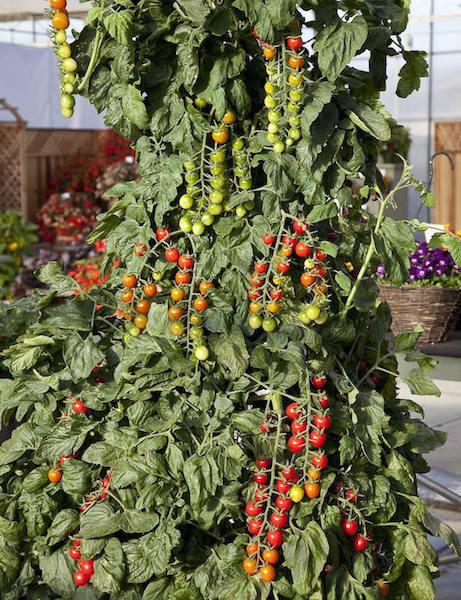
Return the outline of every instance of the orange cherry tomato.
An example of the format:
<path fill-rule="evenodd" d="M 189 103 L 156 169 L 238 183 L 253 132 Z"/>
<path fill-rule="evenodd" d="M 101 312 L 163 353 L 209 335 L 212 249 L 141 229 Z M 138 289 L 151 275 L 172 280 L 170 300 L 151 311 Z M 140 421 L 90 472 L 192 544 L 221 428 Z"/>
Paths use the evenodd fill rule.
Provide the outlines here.
<path fill-rule="evenodd" d="M 309 468 L 308 471 L 308 476 L 314 481 L 318 481 L 321 477 L 321 471 L 313 468 Z"/>
<path fill-rule="evenodd" d="M 276 575 L 276 573 L 275 568 L 271 565 L 266 565 L 262 567 L 261 568 L 259 572 L 261 579 L 265 582 L 270 582 L 274 580 Z"/>
<path fill-rule="evenodd" d="M 320 485 L 317 483 L 307 483 L 304 488 L 305 493 L 307 497 L 313 499 L 318 497 L 320 493 Z"/>
<path fill-rule="evenodd" d="M 52 468 L 53 469 L 50 469 L 48 473 L 48 477 L 49 481 L 53 483 L 57 483 L 61 480 L 62 476 L 62 474 L 61 470 Z"/>
<path fill-rule="evenodd" d="M 175 276 L 175 280 L 178 285 L 183 285 L 188 284 L 190 283 L 191 277 L 189 273 L 183 272 L 178 271 Z"/>
<path fill-rule="evenodd" d="M 134 319 L 134 323 L 139 329 L 143 329 L 146 327 L 147 323 L 147 318 L 146 316 L 142 314 L 138 314 Z"/>
<path fill-rule="evenodd" d="M 57 12 L 52 18 L 52 24 L 56 29 L 60 30 L 64 30 L 68 28 L 69 26 L 69 19 L 67 15 L 63 12 Z"/>
<path fill-rule="evenodd" d="M 173 321 L 179 321 L 182 317 L 184 315 L 184 311 L 182 308 L 174 306 L 170 308 L 168 312 L 170 320 Z"/>
<path fill-rule="evenodd" d="M 137 301 L 136 307 L 139 313 L 143 314 L 147 314 L 149 312 L 150 308 L 150 302 L 145 299 L 138 302 Z"/>
<path fill-rule="evenodd" d="M 248 558 L 243 561 L 243 568 L 247 574 L 252 575 L 256 574 L 257 566 L 257 560 Z"/>
<path fill-rule="evenodd" d="M 256 542 L 252 542 L 254 543 L 249 543 L 246 548 L 247 554 L 250 556 L 256 554 L 258 550 L 258 543 Z"/>
<path fill-rule="evenodd" d="M 300 69 L 303 67 L 304 63 L 304 58 L 303 58 L 299 56 L 291 55 L 289 59 L 289 64 L 291 68 L 296 69 Z"/>
<path fill-rule="evenodd" d="M 270 564 L 270 565 L 274 565 L 278 563 L 280 557 L 279 552 L 275 549 L 266 549 L 265 551 L 264 549 L 262 556 L 264 561 Z"/>
<path fill-rule="evenodd" d="M 178 302 L 182 301 L 184 299 L 185 293 L 183 289 L 177 288 L 173 288 L 170 294 L 173 301 Z"/>
<path fill-rule="evenodd" d="M 67 2 L 67 0 L 50 0 L 50 4 L 52 8 L 59 10 L 66 8 Z"/>
<path fill-rule="evenodd" d="M 157 292 L 157 288 L 156 284 L 152 283 L 145 285 L 143 289 L 145 295 L 149 297 L 151 297 L 155 296 Z"/>
<path fill-rule="evenodd" d="M 288 247 L 284 246 L 283 248 L 282 246 L 281 252 L 283 256 L 288 257 L 292 255 L 293 249 L 290 247 Z"/>
<path fill-rule="evenodd" d="M 322 284 L 320 285 L 318 285 L 314 286 L 313 291 L 315 295 L 324 295 L 327 293 L 328 289 L 326 285 Z"/>
<path fill-rule="evenodd" d="M 200 298 L 200 297 L 195 299 L 194 303 L 194 307 L 196 311 L 201 312 L 205 311 L 208 307 L 208 301 L 204 298 Z"/>
<path fill-rule="evenodd" d="M 315 281 L 315 277 L 314 277 L 308 273 L 303 273 L 301 276 L 301 281 L 302 285 L 307 287 L 312 285 Z"/>
<path fill-rule="evenodd" d="M 201 281 L 199 285 L 200 292 L 203 296 L 207 296 L 207 294 L 209 290 L 214 288 L 215 287 L 213 283 L 211 282 L 205 281 Z"/>
<path fill-rule="evenodd" d="M 249 307 L 250 312 L 255 313 L 253 314 L 258 314 L 262 312 L 263 308 L 262 304 L 259 302 L 251 301 Z"/>
<path fill-rule="evenodd" d="M 388 596 L 390 591 L 389 585 L 385 582 L 381 580 L 380 580 L 376 582 L 376 585 L 379 587 L 381 595 L 384 598 Z"/>
<path fill-rule="evenodd" d="M 214 141 L 218 144 L 223 144 L 227 142 L 229 137 L 229 132 L 227 128 L 226 127 L 222 127 L 222 128 L 212 132 L 212 137 Z"/>
<path fill-rule="evenodd" d="M 133 292 L 131 289 L 127 289 L 126 291 L 121 294 L 121 298 L 123 302 L 127 303 L 131 301 L 133 298 Z"/>
<path fill-rule="evenodd" d="M 273 47 L 265 47 L 263 51 L 263 53 L 266 59 L 270 60 L 274 58 L 277 54 L 277 49 Z"/>
<path fill-rule="evenodd" d="M 137 281 L 137 277 L 136 276 L 131 274 L 132 275 L 125 275 L 122 280 L 123 284 L 126 288 L 132 288 L 136 285 Z"/>

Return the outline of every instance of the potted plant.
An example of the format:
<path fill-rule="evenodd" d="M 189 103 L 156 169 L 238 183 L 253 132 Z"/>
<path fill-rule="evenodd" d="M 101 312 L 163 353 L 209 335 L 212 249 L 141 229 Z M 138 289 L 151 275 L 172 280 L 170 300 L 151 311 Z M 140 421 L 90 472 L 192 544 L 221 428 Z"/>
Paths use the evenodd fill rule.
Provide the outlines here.
<path fill-rule="evenodd" d="M 426 242 L 417 242 L 417 248 L 409 257 L 410 266 L 408 284 L 397 288 L 386 285 L 386 274 L 384 264 L 378 267 L 377 274 L 381 281 L 381 298 L 389 304 L 393 315 L 392 331 L 397 335 L 421 325 L 424 331 L 419 339 L 420 343 L 436 343 L 444 341 L 456 323 L 461 305 L 461 269 L 456 265 L 450 252 L 447 248 L 432 247 Z"/>

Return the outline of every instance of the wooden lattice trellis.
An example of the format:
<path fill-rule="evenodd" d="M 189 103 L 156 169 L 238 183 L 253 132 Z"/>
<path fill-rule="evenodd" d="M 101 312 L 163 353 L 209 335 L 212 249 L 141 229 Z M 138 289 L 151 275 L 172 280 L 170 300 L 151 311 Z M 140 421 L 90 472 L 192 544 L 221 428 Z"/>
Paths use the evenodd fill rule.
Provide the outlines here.
<path fill-rule="evenodd" d="M 435 152 L 444 151 L 449 153 L 456 169 L 451 169 L 449 162 L 444 156 L 437 157 L 434 162 L 434 188 L 436 203 L 433 220 L 436 224 L 448 224 L 457 230 L 461 230 L 461 121 L 455 122 L 438 122 L 435 126 Z"/>
<path fill-rule="evenodd" d="M 25 203 L 24 150 L 24 132 L 26 124 L 19 114 L 16 108 L 10 106 L 5 99 L 0 98 L 0 111 L 7 111 L 14 116 L 14 120 L 10 121 L 0 121 L 0 213 L 9 209 L 24 210 Z"/>

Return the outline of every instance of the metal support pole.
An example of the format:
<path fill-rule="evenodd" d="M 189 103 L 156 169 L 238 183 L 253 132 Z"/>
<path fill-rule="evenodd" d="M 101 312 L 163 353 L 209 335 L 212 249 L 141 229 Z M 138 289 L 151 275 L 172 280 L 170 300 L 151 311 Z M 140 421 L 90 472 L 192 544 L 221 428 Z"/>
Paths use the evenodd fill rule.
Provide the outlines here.
<path fill-rule="evenodd" d="M 434 62 L 433 58 L 434 42 L 434 25 L 432 17 L 434 16 L 435 10 L 435 0 L 431 0 L 430 15 L 431 17 L 429 34 L 429 65 L 428 96 L 428 126 L 427 149 L 427 158 L 429 163 L 432 152 L 432 145 L 433 141 L 432 136 L 433 106 L 433 70 Z M 427 214 L 426 218 L 427 222 L 431 222 L 431 209 L 427 207 Z M 429 180 L 429 172 L 427 178 Z"/>
<path fill-rule="evenodd" d="M 448 500 L 452 503 L 458 507 L 461 507 L 461 496 L 457 494 L 426 476 L 424 475 L 418 475 L 417 478 L 420 484 Z"/>

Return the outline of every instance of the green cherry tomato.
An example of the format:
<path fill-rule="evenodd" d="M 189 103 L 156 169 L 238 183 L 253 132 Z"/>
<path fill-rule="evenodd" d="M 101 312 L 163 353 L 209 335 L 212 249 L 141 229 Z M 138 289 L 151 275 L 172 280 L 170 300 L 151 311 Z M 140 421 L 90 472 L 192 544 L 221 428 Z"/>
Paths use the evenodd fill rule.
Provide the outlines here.
<path fill-rule="evenodd" d="M 189 332 L 190 338 L 194 340 L 203 337 L 204 333 L 204 331 L 202 327 L 194 326 L 192 326 Z"/>
<path fill-rule="evenodd" d="M 66 42 L 67 38 L 66 31 L 64 30 L 58 30 L 55 35 L 55 40 L 57 44 L 63 44 Z"/>
<path fill-rule="evenodd" d="M 320 315 L 320 310 L 317 306 L 313 305 L 308 305 L 305 310 L 306 314 L 307 315 L 309 319 L 314 320 L 318 319 Z"/>
<path fill-rule="evenodd" d="M 186 194 L 185 194 L 180 198 L 179 203 L 181 207 L 181 208 L 186 209 L 186 210 L 191 208 L 192 207 L 194 203 L 193 199 L 190 195 Z"/>
<path fill-rule="evenodd" d="M 278 133 L 280 128 L 278 124 L 274 122 L 270 122 L 272 123 L 269 123 L 268 128 L 267 127 L 269 133 L 274 134 Z"/>
<path fill-rule="evenodd" d="M 64 117 L 68 118 L 72 117 L 74 113 L 73 108 L 66 108 L 62 106 L 61 107 L 61 111 Z"/>
<path fill-rule="evenodd" d="M 281 119 L 282 115 L 280 111 L 270 110 L 268 113 L 268 120 L 273 123 L 276 122 L 277 122 Z"/>
<path fill-rule="evenodd" d="M 215 191 L 211 192 L 209 198 L 211 203 L 216 204 L 220 204 L 222 203 L 224 199 L 224 195 L 222 191 L 218 190 L 213 190 Z"/>
<path fill-rule="evenodd" d="M 225 172 L 225 165 L 221 164 L 216 164 L 210 169 L 210 173 L 215 176 L 218 175 L 223 175 Z"/>
<path fill-rule="evenodd" d="M 201 218 L 202 223 L 206 226 L 210 226 L 213 224 L 214 220 L 214 216 L 208 212 L 207 212 L 203 214 Z"/>
<path fill-rule="evenodd" d="M 315 267 L 315 263 L 314 260 L 310 259 L 306 259 L 304 262 L 304 267 L 307 272 Z"/>
<path fill-rule="evenodd" d="M 78 66 L 76 61 L 72 58 L 67 58 L 62 61 L 62 67 L 63 71 L 68 72 L 73 72 L 76 70 Z"/>
<path fill-rule="evenodd" d="M 276 143 L 275 141 L 273 148 L 275 152 L 280 154 L 284 152 L 285 148 L 285 144 L 281 141 L 277 141 Z"/>
<path fill-rule="evenodd" d="M 185 176 L 185 181 L 190 184 L 194 184 L 198 182 L 199 178 L 199 174 L 196 172 L 190 172 L 192 173 L 187 173 Z"/>
<path fill-rule="evenodd" d="M 202 109 L 206 107 L 208 103 L 205 99 L 201 98 L 197 97 L 194 102 L 197 107 Z"/>
<path fill-rule="evenodd" d="M 193 197 L 197 195 L 199 191 L 199 190 L 196 186 L 192 185 L 188 185 L 186 188 L 186 193 L 191 196 Z"/>
<path fill-rule="evenodd" d="M 277 106 L 277 101 L 273 96 L 269 95 L 268 94 L 265 98 L 265 106 L 270 109 L 275 109 Z"/>
<path fill-rule="evenodd" d="M 221 204 L 212 204 L 208 207 L 208 211 L 211 215 L 216 216 L 222 214 L 223 210 L 223 205 Z"/>
<path fill-rule="evenodd" d="M 274 143 L 279 141 L 279 137 L 278 134 L 269 133 L 268 132 L 267 137 L 268 142 L 274 144 Z"/>
<path fill-rule="evenodd" d="M 205 230 L 205 226 L 202 222 L 198 221 L 196 222 L 194 222 L 192 226 L 192 231 L 194 234 L 199 236 L 203 234 Z"/>
<path fill-rule="evenodd" d="M 71 49 L 69 44 L 65 43 L 58 47 L 57 52 L 58 56 L 63 59 L 67 59 L 67 58 L 71 57 Z"/>
<path fill-rule="evenodd" d="M 294 145 L 295 141 L 293 138 L 289 137 L 287 137 L 286 142 L 285 141 L 287 147 L 290 147 Z"/>
<path fill-rule="evenodd" d="M 60 99 L 62 107 L 70 109 L 74 107 L 75 103 L 75 101 L 74 97 L 69 94 L 63 94 Z"/>
<path fill-rule="evenodd" d="M 300 129 L 292 127 L 289 131 L 289 138 L 290 136 L 293 140 L 298 141 L 301 137 L 301 133 Z"/>
<path fill-rule="evenodd" d="M 311 319 L 307 316 L 307 314 L 305 310 L 299 313 L 298 316 L 302 323 L 308 325 L 311 323 Z"/>
<path fill-rule="evenodd" d="M 300 125 L 300 117 L 297 115 L 292 115 L 294 116 L 290 116 L 289 121 L 290 125 L 293 127 L 299 127 Z"/>
<path fill-rule="evenodd" d="M 226 156 L 226 155 L 223 149 L 219 149 L 211 153 L 210 156 L 211 161 L 216 164 L 221 164 L 225 162 Z"/>
<path fill-rule="evenodd" d="M 276 329 L 277 323 L 275 319 L 271 318 L 265 318 L 262 323 L 262 327 L 264 331 L 268 332 L 272 332 Z"/>
<path fill-rule="evenodd" d="M 66 83 L 74 84 L 76 80 L 76 76 L 75 74 L 70 72 L 67 72 L 62 75 L 62 80 L 65 84 Z"/>
<path fill-rule="evenodd" d="M 293 102 L 301 102 L 304 96 L 302 90 L 295 90 L 291 89 L 289 94 L 290 98 Z"/>
<path fill-rule="evenodd" d="M 289 109 L 287 110 L 296 114 L 300 112 L 300 106 L 294 102 L 292 101 L 291 100 L 288 104 L 287 108 Z"/>
<path fill-rule="evenodd" d="M 195 169 L 196 167 L 196 165 L 194 161 L 185 161 L 184 164 L 185 169 L 191 171 Z"/>
<path fill-rule="evenodd" d="M 127 332 L 125 332 L 123 338 L 125 343 L 127 343 L 131 340 L 132 336 Z"/>
<path fill-rule="evenodd" d="M 135 326 L 134 326 L 129 329 L 129 334 L 134 337 L 136 337 L 140 335 L 142 330 Z"/>
<path fill-rule="evenodd" d="M 72 94 L 74 91 L 74 87 L 72 84 L 68 83 L 64 83 L 62 86 L 62 91 L 66 94 Z"/>
<path fill-rule="evenodd" d="M 248 178 L 244 178 L 246 179 L 240 179 L 239 182 L 240 187 L 245 190 L 250 190 L 252 186 L 252 180 Z"/>
<path fill-rule="evenodd" d="M 243 150 L 244 146 L 244 142 L 242 139 L 238 139 L 234 141 L 233 146 L 232 146 L 234 150 L 239 151 Z"/>
<path fill-rule="evenodd" d="M 210 181 L 210 183 L 211 187 L 216 190 L 220 190 L 224 188 L 227 182 L 226 178 L 224 176 L 220 175 L 215 177 Z"/>
<path fill-rule="evenodd" d="M 188 233 L 192 231 L 192 224 L 190 218 L 186 216 L 182 216 L 179 222 L 179 227 L 183 232 Z"/>
<path fill-rule="evenodd" d="M 238 205 L 235 210 L 236 214 L 239 218 L 242 218 L 247 214 L 247 210 L 244 205 L 240 204 L 242 205 Z"/>
<path fill-rule="evenodd" d="M 274 93 L 278 90 L 278 86 L 277 86 L 270 81 L 267 81 L 265 85 L 265 90 L 268 95 L 274 95 Z"/>
<path fill-rule="evenodd" d="M 276 67 L 269 64 L 266 67 L 266 72 L 269 76 L 278 74 L 277 73 L 277 69 Z"/>
<path fill-rule="evenodd" d="M 255 202 L 253 201 L 249 201 L 244 203 L 244 207 L 249 211 L 253 210 L 255 206 Z"/>
<path fill-rule="evenodd" d="M 321 312 L 318 318 L 316 319 L 315 320 L 316 324 L 321 325 L 323 325 L 328 319 L 328 314 L 325 312 Z"/>
<path fill-rule="evenodd" d="M 259 315 L 255 314 L 251 314 L 249 317 L 249 325 L 253 330 L 259 329 L 262 325 L 262 319 Z"/>
<path fill-rule="evenodd" d="M 208 359 L 209 357 L 209 351 L 207 347 L 203 345 L 198 345 L 200 346 L 197 346 L 194 352 L 196 359 L 200 361 L 204 361 Z"/>
<path fill-rule="evenodd" d="M 247 156 L 244 154 L 238 154 L 234 156 L 235 162 L 239 165 L 246 164 L 247 160 Z"/>

